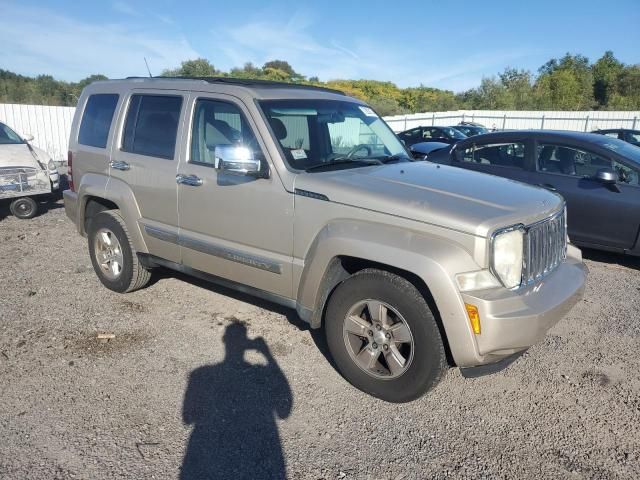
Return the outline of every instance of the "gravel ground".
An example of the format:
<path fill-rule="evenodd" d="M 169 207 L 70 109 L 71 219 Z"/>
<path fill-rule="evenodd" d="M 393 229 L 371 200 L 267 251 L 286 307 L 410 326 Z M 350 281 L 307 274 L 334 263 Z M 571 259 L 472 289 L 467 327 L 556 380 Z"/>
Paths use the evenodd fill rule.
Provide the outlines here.
<path fill-rule="evenodd" d="M 103 288 L 92 271 L 85 240 L 77 235 L 59 202 L 31 221 L 18 220 L 0 209 L 0 478 L 23 479 L 179 478 L 201 478 L 197 472 L 208 471 L 211 478 L 374 479 L 455 478 L 640 478 L 640 263 L 630 258 L 586 252 L 590 275 L 585 299 L 546 338 L 506 371 L 490 376 L 467 381 L 453 368 L 433 392 L 412 404 L 390 405 L 356 391 L 338 375 L 327 358 L 321 337 L 308 329 L 291 311 L 166 271 L 143 291 L 121 296 Z M 116 337 L 101 344 L 95 337 L 102 332 Z"/>

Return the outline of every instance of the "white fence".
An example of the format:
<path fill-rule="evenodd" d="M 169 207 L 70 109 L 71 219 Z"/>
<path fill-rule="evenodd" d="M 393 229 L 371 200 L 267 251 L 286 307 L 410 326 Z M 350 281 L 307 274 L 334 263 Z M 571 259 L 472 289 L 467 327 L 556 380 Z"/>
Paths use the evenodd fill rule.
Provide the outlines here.
<path fill-rule="evenodd" d="M 583 111 L 579 112 L 555 111 L 487 111 L 459 110 L 461 111 L 422 113 L 384 117 L 394 131 L 399 132 L 413 127 L 433 125 L 454 125 L 462 121 L 478 122 L 490 128 L 503 129 L 550 129 L 587 131 L 606 128 L 631 128 L 640 129 L 640 111 Z M 33 144 L 48 152 L 55 161 L 65 161 L 71 124 L 75 110 L 75 107 L 65 107 L 9 104 L 0 104 L 0 122 L 5 123 L 21 134 L 32 134 L 34 138 Z"/>
<path fill-rule="evenodd" d="M 455 125 L 461 121 L 478 122 L 489 128 L 501 130 L 508 129 L 545 129 L 587 131 L 609 128 L 623 128 L 640 129 L 640 111 L 503 111 L 459 110 L 460 111 L 423 113 L 385 117 L 387 122 L 396 133 L 413 127 L 435 125 L 442 126 Z"/>
<path fill-rule="evenodd" d="M 21 135 L 30 134 L 34 136 L 33 144 L 49 153 L 55 161 L 66 161 L 71 124 L 76 109 L 72 107 L 7 104 L 0 104 L 0 122 L 4 123 Z"/>

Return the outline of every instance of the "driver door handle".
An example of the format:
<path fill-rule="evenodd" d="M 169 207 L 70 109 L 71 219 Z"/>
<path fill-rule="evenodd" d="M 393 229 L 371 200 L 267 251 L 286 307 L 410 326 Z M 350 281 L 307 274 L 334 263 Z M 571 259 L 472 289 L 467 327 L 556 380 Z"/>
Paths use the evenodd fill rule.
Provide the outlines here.
<path fill-rule="evenodd" d="M 177 174 L 176 177 L 176 182 L 179 184 L 191 186 L 200 186 L 203 184 L 203 180 L 195 175 L 189 175 Z"/>
<path fill-rule="evenodd" d="M 549 184 L 538 184 L 538 186 L 539 186 L 546 189 L 551 191 L 556 192 L 557 190 L 553 185 Z"/>

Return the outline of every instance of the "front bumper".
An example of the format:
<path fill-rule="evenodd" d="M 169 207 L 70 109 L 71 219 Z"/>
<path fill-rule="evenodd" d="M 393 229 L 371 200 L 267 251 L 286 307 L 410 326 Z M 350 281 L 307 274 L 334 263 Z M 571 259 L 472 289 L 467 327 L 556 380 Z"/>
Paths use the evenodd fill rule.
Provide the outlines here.
<path fill-rule="evenodd" d="M 470 367 L 498 362 L 516 353 L 523 351 L 543 339 L 547 331 L 569 312 L 574 305 L 582 298 L 588 269 L 582 262 L 580 250 L 570 245 L 566 260 L 552 273 L 535 284 L 516 291 L 497 289 L 462 294 L 464 302 L 474 305 L 478 308 L 481 324 L 481 334 L 474 335 L 479 356 L 482 360 L 475 365 L 459 365 L 463 367 Z"/>

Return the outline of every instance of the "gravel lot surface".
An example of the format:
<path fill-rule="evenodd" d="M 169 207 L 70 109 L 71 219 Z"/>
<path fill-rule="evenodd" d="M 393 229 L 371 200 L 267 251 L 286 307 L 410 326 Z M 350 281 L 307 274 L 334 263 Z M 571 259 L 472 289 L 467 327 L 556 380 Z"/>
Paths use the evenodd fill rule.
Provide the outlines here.
<path fill-rule="evenodd" d="M 15 479 L 199 478 L 196 472 L 206 470 L 212 478 L 373 479 L 452 478 L 640 478 L 640 262 L 624 257 L 586 252 L 590 275 L 585 299 L 547 337 L 504 372 L 468 381 L 452 368 L 434 392 L 411 404 L 390 405 L 356 391 L 336 373 L 326 355 L 320 335 L 310 331 L 292 312 L 215 286 L 164 271 L 154 284 L 141 291 L 121 296 L 104 289 L 92 271 L 85 240 L 77 235 L 59 202 L 31 221 L 18 220 L 0 208 L 0 478 Z M 116 338 L 100 343 L 97 334 L 113 334 Z"/>

